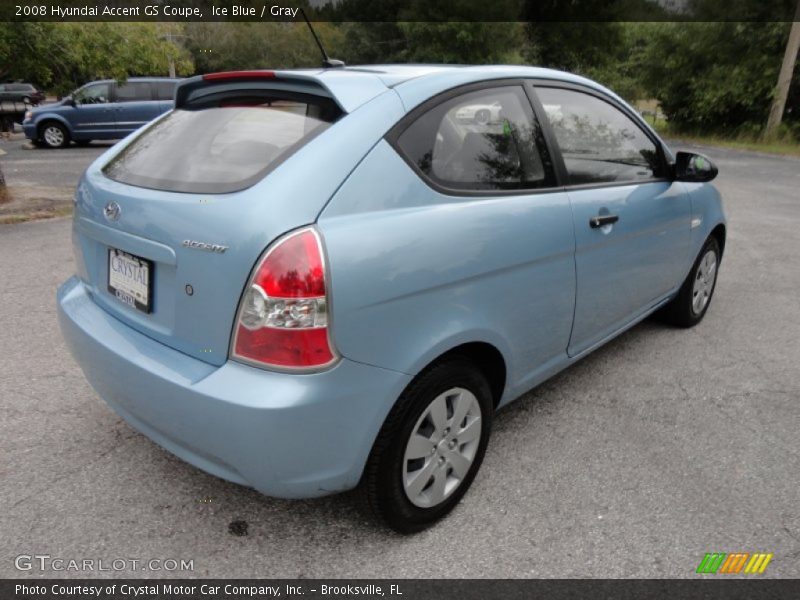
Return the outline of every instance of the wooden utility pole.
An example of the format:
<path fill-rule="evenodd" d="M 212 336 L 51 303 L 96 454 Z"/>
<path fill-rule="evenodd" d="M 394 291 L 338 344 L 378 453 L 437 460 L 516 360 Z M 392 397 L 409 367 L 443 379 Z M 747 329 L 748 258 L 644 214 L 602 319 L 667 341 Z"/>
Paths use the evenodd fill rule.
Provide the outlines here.
<path fill-rule="evenodd" d="M 800 46 L 800 0 L 799 0 L 790 32 L 775 92 L 775 96 L 771 108 L 764 137 L 770 137 L 774 135 L 781 123 L 797 57 Z"/>

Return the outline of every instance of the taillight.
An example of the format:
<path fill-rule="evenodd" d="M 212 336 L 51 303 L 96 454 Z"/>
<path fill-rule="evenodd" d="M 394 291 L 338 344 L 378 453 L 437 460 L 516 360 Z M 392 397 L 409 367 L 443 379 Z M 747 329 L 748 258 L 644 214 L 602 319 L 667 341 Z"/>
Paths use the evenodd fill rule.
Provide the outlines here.
<path fill-rule="evenodd" d="M 272 245 L 259 262 L 247 286 L 237 313 L 232 356 L 236 358 L 266 366 L 294 369 L 308 369 L 326 366 L 335 360 L 328 333 L 328 308 L 323 251 L 318 234 L 313 228 L 305 228 L 285 236 Z"/>

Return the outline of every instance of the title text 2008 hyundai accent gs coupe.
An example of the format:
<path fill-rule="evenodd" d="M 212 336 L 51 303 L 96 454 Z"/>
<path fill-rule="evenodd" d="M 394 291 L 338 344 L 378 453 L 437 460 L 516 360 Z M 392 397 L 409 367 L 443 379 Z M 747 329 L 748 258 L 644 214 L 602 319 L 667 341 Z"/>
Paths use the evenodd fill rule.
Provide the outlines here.
<path fill-rule="evenodd" d="M 467 490 L 478 470 L 488 442 L 493 412 L 658 309 L 681 327 L 697 324 L 708 309 L 725 243 L 725 221 L 718 192 L 709 184 L 717 169 L 701 155 L 671 152 L 641 118 L 616 95 L 591 81 L 562 72 L 526 67 L 375 66 L 316 70 L 225 72 L 191 78 L 178 86 L 175 109 L 109 150 L 86 171 L 75 194 L 74 244 L 78 273 L 58 290 L 60 322 L 67 342 L 94 389 L 129 423 L 168 450 L 207 472 L 281 498 L 313 497 L 362 486 L 374 510 L 399 532 L 417 531 L 449 512 Z"/>

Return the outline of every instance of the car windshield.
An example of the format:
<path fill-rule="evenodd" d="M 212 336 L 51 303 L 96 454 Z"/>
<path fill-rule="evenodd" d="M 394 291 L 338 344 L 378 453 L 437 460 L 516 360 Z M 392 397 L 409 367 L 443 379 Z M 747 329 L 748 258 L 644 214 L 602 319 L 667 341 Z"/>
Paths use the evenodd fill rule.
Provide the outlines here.
<path fill-rule="evenodd" d="M 303 101 L 275 98 L 265 101 L 239 103 L 228 100 L 223 105 L 199 110 L 174 110 L 143 133 L 103 169 L 106 176 L 117 181 L 135 186 L 179 192 L 208 193 L 226 193 L 244 189 L 256 183 L 269 171 L 333 123 L 342 114 L 333 102 L 324 98 Z"/>

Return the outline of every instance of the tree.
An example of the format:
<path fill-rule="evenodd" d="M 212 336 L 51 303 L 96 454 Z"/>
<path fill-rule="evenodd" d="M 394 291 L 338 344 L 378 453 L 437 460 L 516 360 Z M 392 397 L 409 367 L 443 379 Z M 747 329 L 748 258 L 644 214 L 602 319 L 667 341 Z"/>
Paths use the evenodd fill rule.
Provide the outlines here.
<path fill-rule="evenodd" d="M 648 43 L 641 56 L 642 83 L 652 96 L 660 101 L 662 109 L 670 121 L 680 128 L 713 131 L 740 129 L 744 127 L 759 128 L 766 120 L 773 94 L 774 84 L 789 27 L 789 23 L 759 22 L 742 23 L 730 22 L 696 22 L 692 23 L 648 23 Z"/>
<path fill-rule="evenodd" d="M 194 22 L 186 25 L 186 38 L 185 45 L 193 57 L 197 72 L 244 69 L 272 69 L 320 66 L 322 57 L 305 23 L 299 22 Z M 329 23 L 315 23 L 314 27 L 330 57 L 337 57 L 345 42 L 345 32 L 340 28 Z"/>
<path fill-rule="evenodd" d="M 789 92 L 800 45 L 800 0 L 799 0 L 794 19 L 787 42 L 778 81 L 765 132 L 765 136 L 773 136 L 776 132 L 781 123 Z"/>
<path fill-rule="evenodd" d="M 0 78 L 30 81 L 59 94 L 65 93 L 91 80 L 102 78 L 112 78 L 123 82 L 128 76 L 167 75 L 170 57 L 175 61 L 178 74 L 192 73 L 193 65 L 187 54 L 163 38 L 163 23 L 98 22 L 88 26 L 83 23 L 72 22 L 56 23 L 19 23 L 1 22 L 0 27 Z"/>
<path fill-rule="evenodd" d="M 524 44 L 524 32 L 522 23 L 508 22 L 447 22 L 443 23 L 423 22 L 402 22 L 398 24 L 405 43 L 405 49 L 399 52 L 399 59 L 404 62 L 420 62 L 462 64 L 521 63 L 525 60 L 521 50 Z"/>

